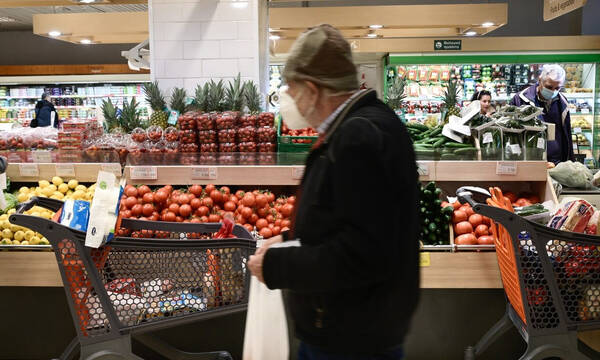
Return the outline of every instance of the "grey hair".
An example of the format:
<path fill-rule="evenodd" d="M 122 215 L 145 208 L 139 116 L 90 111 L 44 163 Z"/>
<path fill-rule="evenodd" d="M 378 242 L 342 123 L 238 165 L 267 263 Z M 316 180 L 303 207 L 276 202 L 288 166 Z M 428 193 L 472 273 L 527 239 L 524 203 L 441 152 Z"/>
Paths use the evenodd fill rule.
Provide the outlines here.
<path fill-rule="evenodd" d="M 548 79 L 559 82 L 561 86 L 564 84 L 566 75 L 565 70 L 560 65 L 556 64 L 547 64 L 543 66 L 540 76 L 541 80 Z"/>

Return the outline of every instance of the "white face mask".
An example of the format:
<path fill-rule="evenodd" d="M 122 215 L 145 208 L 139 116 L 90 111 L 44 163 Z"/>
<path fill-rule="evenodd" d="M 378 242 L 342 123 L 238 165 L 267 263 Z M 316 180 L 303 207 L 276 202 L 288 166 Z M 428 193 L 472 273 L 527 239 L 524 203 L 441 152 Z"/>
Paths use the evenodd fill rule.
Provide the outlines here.
<path fill-rule="evenodd" d="M 293 130 L 302 129 L 302 128 L 311 127 L 310 123 L 306 119 L 304 115 L 302 115 L 297 106 L 296 101 L 288 92 L 288 88 L 286 87 L 280 91 L 280 112 L 281 116 L 287 127 Z M 297 97 L 299 98 L 302 94 L 302 91 Z"/>

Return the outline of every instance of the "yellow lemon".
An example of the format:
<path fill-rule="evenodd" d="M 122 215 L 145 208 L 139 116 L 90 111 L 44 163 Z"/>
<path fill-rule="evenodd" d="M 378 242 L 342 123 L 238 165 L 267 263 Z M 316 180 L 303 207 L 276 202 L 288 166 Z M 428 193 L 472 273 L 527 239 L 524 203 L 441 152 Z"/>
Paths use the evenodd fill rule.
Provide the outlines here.
<path fill-rule="evenodd" d="M 35 234 L 32 230 L 27 230 L 26 232 L 25 230 L 24 236 L 26 240 L 31 241 L 31 238 L 36 235 Z"/>
<path fill-rule="evenodd" d="M 8 215 L 11 215 L 15 213 L 16 211 L 16 209 L 11 209 L 8 211 Z"/>
<path fill-rule="evenodd" d="M 25 235 L 26 234 L 22 231 L 20 230 L 16 232 L 15 232 L 13 236 L 15 240 L 22 241 L 24 239 Z"/>
<path fill-rule="evenodd" d="M 79 184 L 77 180 L 73 179 L 68 181 L 68 187 L 71 189 L 75 189 Z"/>
<path fill-rule="evenodd" d="M 35 211 L 30 214 L 31 215 L 35 217 L 41 217 L 41 212 Z"/>
<path fill-rule="evenodd" d="M 29 199 L 29 195 L 26 193 L 22 193 L 20 192 L 17 196 L 17 200 L 22 203 L 23 202 L 25 202 Z"/>
<path fill-rule="evenodd" d="M 47 187 L 42 190 L 42 195 L 46 196 L 47 197 L 51 196 L 54 192 L 54 191 L 51 187 Z"/>
<path fill-rule="evenodd" d="M 47 187 L 51 189 L 52 189 L 53 192 L 58 190 L 57 186 L 53 184 L 52 184 Z"/>
<path fill-rule="evenodd" d="M 83 185 L 77 185 L 75 189 L 77 191 L 86 191 L 87 189 L 87 187 Z"/>
<path fill-rule="evenodd" d="M 19 190 L 20 193 L 26 193 L 30 191 L 28 187 L 23 186 L 23 188 L 22 186 Z"/>
<path fill-rule="evenodd" d="M 7 238 L 4 238 L 0 241 L 0 245 L 10 245 L 12 244 L 12 240 Z"/>
<path fill-rule="evenodd" d="M 9 229 L 4 229 L 3 231 L 2 229 L 2 234 L 3 238 L 8 238 L 12 239 L 13 237 L 13 232 Z"/>
<path fill-rule="evenodd" d="M 39 243 L 39 245 L 48 245 L 50 244 L 48 240 L 46 238 L 42 238 Z"/>
<path fill-rule="evenodd" d="M 72 195 L 74 199 L 79 200 L 83 199 L 84 195 L 85 197 L 85 192 L 81 190 L 76 190 Z"/>
<path fill-rule="evenodd" d="M 20 245 L 20 241 L 16 240 L 13 240 L 12 243 L 14 245 Z"/>
<path fill-rule="evenodd" d="M 0 221 L 3 221 L 8 219 L 8 215 L 6 214 L 2 214 L 4 215 L 0 215 Z"/>
<path fill-rule="evenodd" d="M 49 186 L 51 184 L 46 180 L 40 180 L 38 183 L 40 188 L 44 188 Z"/>
<path fill-rule="evenodd" d="M 69 190 L 66 194 L 67 196 L 71 196 L 73 194 L 73 190 Z"/>
<path fill-rule="evenodd" d="M 55 191 L 53 194 L 53 196 L 56 196 L 59 200 L 64 198 L 64 194 L 59 191 Z"/>
<path fill-rule="evenodd" d="M 26 240 L 32 245 L 38 245 L 40 244 L 40 240 L 39 237 L 34 237 L 36 236 L 32 237 L 30 240 Z"/>
<path fill-rule="evenodd" d="M 60 185 L 64 183 L 64 182 L 62 178 L 58 176 L 54 176 L 52 179 L 52 183 L 56 186 L 58 187 Z"/>
<path fill-rule="evenodd" d="M 10 223 L 9 221 L 5 220 L 3 221 L 2 221 L 1 225 L 2 229 L 10 229 L 11 224 Z"/>
<path fill-rule="evenodd" d="M 27 241 L 22 241 L 21 240 L 20 245 L 29 245 L 31 244 Z"/>
<path fill-rule="evenodd" d="M 19 230 L 20 227 L 17 225 L 15 225 L 11 224 L 10 229 L 11 233 L 14 233 Z"/>
<path fill-rule="evenodd" d="M 69 186 L 67 184 L 63 183 L 58 186 L 58 190 L 62 193 L 64 194 L 68 192 L 69 188 Z"/>

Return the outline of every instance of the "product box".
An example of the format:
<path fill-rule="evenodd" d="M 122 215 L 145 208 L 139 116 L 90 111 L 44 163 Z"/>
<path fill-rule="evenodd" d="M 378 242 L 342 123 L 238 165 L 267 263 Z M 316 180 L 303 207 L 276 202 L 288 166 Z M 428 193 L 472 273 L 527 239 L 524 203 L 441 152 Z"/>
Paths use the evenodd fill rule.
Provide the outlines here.
<path fill-rule="evenodd" d="M 114 236 L 117 219 L 119 211 L 120 200 L 125 182 L 125 177 L 121 181 L 117 181 L 116 175 L 110 172 L 101 171 L 98 173 L 97 184 L 90 210 L 90 219 L 87 230 L 86 236 L 85 245 L 89 247 L 98 248 L 111 240 Z"/>

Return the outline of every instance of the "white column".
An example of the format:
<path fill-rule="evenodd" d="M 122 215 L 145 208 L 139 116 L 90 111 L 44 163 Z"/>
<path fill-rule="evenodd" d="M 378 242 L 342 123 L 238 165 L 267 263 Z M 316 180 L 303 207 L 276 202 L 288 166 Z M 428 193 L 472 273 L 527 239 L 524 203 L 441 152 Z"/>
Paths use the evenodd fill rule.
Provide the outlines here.
<path fill-rule="evenodd" d="M 197 84 L 203 84 L 211 79 L 219 79 L 230 80 L 240 73 L 243 80 L 253 80 L 264 87 L 265 70 L 268 62 L 265 58 L 266 41 L 258 38 L 269 36 L 266 27 L 266 0 L 149 0 L 151 68 L 152 80 L 158 80 L 161 88 L 170 94 L 172 87 L 184 87 L 191 97 Z"/>

